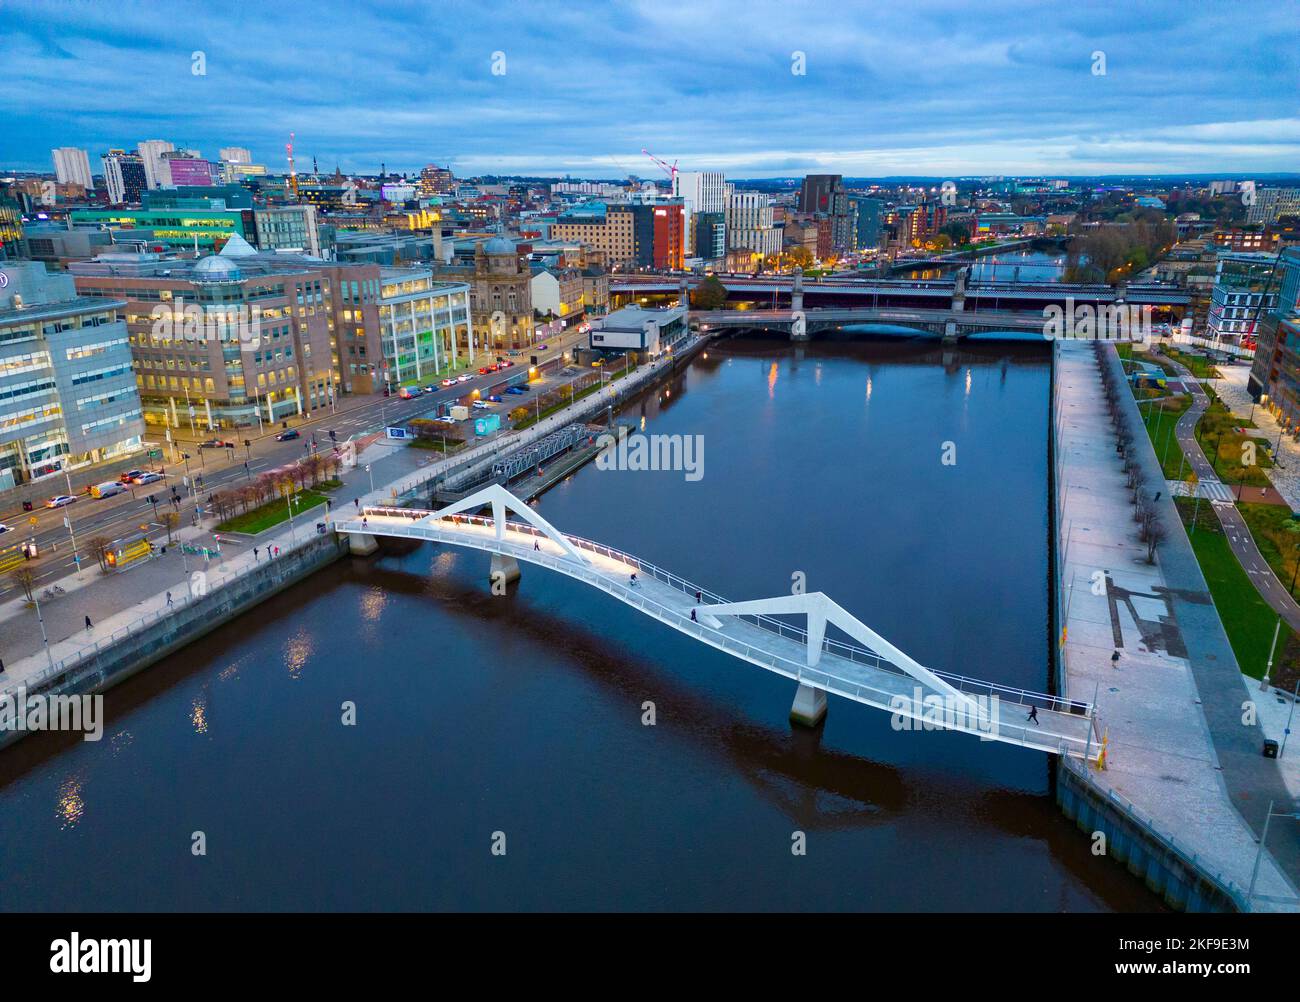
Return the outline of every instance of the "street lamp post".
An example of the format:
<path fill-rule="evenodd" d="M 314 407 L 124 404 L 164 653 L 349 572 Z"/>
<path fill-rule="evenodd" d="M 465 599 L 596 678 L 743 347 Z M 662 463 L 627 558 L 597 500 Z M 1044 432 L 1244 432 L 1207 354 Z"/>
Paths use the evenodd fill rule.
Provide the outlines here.
<path fill-rule="evenodd" d="M 51 650 L 49 644 L 48 637 L 40 608 L 39 601 L 33 588 L 32 597 L 36 611 L 49 667 L 52 671 L 54 667 Z"/>

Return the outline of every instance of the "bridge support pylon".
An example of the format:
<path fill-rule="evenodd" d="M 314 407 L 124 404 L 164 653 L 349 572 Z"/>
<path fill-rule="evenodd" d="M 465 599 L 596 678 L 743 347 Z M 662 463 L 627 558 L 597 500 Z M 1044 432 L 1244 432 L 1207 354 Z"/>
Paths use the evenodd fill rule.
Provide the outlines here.
<path fill-rule="evenodd" d="M 790 713 L 790 722 L 807 727 L 816 727 L 824 718 L 827 711 L 826 691 L 801 682 L 796 693 Z"/>
<path fill-rule="evenodd" d="M 349 548 L 349 552 L 354 555 L 369 555 L 377 551 L 379 547 L 374 535 L 359 533 L 347 533 Z"/>
<path fill-rule="evenodd" d="M 501 554 L 492 554 L 489 581 L 494 584 L 500 583 L 506 584 L 520 580 L 521 574 L 517 560 L 513 557 Z"/>

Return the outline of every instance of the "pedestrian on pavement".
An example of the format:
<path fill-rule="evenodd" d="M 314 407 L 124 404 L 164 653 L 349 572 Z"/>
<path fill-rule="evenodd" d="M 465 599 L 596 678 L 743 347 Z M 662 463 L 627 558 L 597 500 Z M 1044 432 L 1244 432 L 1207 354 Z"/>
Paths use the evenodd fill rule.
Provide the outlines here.
<path fill-rule="evenodd" d="M 354 498 L 354 507 L 355 505 L 357 511 L 359 511 L 359 500 L 358 498 Z"/>
<path fill-rule="evenodd" d="M 690 615 L 691 622 L 698 622 L 697 617 L 696 609 L 692 608 Z"/>
<path fill-rule="evenodd" d="M 1031 706 L 1031 708 L 1026 721 L 1030 721 L 1038 725 L 1039 723 L 1037 715 L 1037 706 Z"/>
<path fill-rule="evenodd" d="M 540 551 L 540 546 L 538 541 L 534 541 L 534 550 L 536 551 Z"/>
<path fill-rule="evenodd" d="M 255 557 L 255 562 L 257 562 L 259 554 L 259 548 L 255 546 L 253 550 Z"/>
<path fill-rule="evenodd" d="M 1117 663 L 1120 658 L 1119 650 L 1115 649 L 1111 657 L 1112 667 L 1117 669 L 1118 665 Z"/>
<path fill-rule="evenodd" d="M 630 586 L 635 587 L 637 583 L 637 576 L 634 571 L 630 576 Z"/>
<path fill-rule="evenodd" d="M 167 590 L 166 595 L 166 603 L 168 607 L 173 606 L 173 601 L 171 592 Z"/>
<path fill-rule="evenodd" d="M 91 619 L 88 614 L 85 617 L 85 628 L 89 633 L 93 628 L 93 624 Z"/>
<path fill-rule="evenodd" d="M 277 557 L 279 556 L 281 552 L 281 548 L 277 545 L 275 548 L 275 552 Z"/>
<path fill-rule="evenodd" d="M 699 603 L 702 601 L 702 592 L 698 589 L 695 594 L 696 602 Z"/>
<path fill-rule="evenodd" d="M 364 528 L 368 527 L 368 516 L 363 516 L 363 528 Z"/>
<path fill-rule="evenodd" d="M 3 661 L 4 660 L 0 659 L 0 674 L 4 674 L 4 666 Z"/>

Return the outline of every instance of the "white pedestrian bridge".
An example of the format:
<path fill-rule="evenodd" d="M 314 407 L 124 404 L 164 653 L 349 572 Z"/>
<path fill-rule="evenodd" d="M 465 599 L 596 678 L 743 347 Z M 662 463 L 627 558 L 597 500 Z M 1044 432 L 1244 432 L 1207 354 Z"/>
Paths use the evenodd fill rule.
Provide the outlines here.
<path fill-rule="evenodd" d="M 668 571 L 600 543 L 564 534 L 498 484 L 437 511 L 367 506 L 351 518 L 335 518 L 332 529 L 349 537 L 353 552 L 373 553 L 379 537 L 421 540 L 482 550 L 492 554 L 491 580 L 499 585 L 519 577 L 519 561 L 535 564 L 583 581 L 670 627 L 747 662 L 798 682 L 791 718 L 799 723 L 815 724 L 825 715 L 827 692 L 892 713 L 895 726 L 912 730 L 955 730 L 992 740 L 1096 762 L 1101 751 L 1093 705 L 925 668 L 820 592 L 733 603 Z M 826 636 L 828 624 L 843 632 L 848 642 Z M 779 617 L 793 616 L 807 624 L 802 627 Z M 491 516 L 475 514 L 490 505 Z M 511 512 L 523 521 L 508 520 Z"/>

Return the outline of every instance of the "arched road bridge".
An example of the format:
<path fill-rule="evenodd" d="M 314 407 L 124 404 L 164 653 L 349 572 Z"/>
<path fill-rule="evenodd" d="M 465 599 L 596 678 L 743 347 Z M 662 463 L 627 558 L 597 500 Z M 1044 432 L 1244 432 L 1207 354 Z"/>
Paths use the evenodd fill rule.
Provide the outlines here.
<path fill-rule="evenodd" d="M 692 638 L 799 683 L 790 717 L 799 723 L 816 724 L 826 712 L 826 692 L 891 712 L 899 725 L 914 729 L 947 729 L 1043 751 L 1096 761 L 1100 752 L 1093 705 L 929 669 L 899 650 L 821 592 L 733 603 L 670 572 L 603 544 L 562 533 L 500 485 L 494 485 L 438 511 L 367 506 L 351 518 L 335 518 L 334 531 L 348 535 L 353 552 L 368 553 L 377 549 L 376 537 L 424 540 L 490 552 L 493 581 L 517 580 L 521 561 L 549 568 L 584 582 Z M 852 640 L 846 643 L 826 636 L 827 625 L 834 625 Z M 804 617 L 806 629 L 776 617 L 785 615 Z M 475 514 L 490 505 L 491 516 Z M 508 512 L 523 520 L 509 521 Z M 1028 719 L 1032 707 L 1037 721 Z"/>

